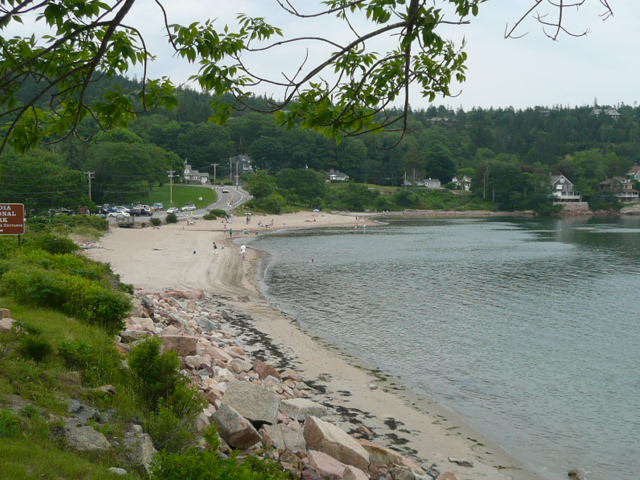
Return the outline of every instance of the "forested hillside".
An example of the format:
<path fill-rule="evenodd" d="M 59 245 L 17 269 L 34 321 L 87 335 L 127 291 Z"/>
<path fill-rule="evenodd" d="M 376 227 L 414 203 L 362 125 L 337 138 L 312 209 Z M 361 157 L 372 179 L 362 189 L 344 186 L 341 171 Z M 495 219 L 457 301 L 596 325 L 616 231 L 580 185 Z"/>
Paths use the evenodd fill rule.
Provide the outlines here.
<path fill-rule="evenodd" d="M 473 178 L 474 194 L 504 209 L 528 208 L 546 199 L 549 173 L 563 173 L 576 184 L 576 189 L 589 199 L 598 195 L 598 183 L 608 177 L 625 174 L 631 166 L 640 163 L 640 108 L 621 106 L 614 110 L 590 106 L 576 108 L 554 107 L 537 107 L 524 110 L 502 109 L 454 111 L 441 107 L 411 112 L 408 133 L 371 133 L 337 142 L 311 130 L 281 127 L 273 116 L 246 110 L 239 111 L 223 126 L 208 121 L 210 96 L 190 90 L 181 90 L 177 107 L 173 111 L 161 110 L 142 114 L 125 129 L 102 132 L 88 120 L 82 125 L 81 138 L 69 137 L 23 154 L 7 150 L 1 156 L 0 201 L 21 201 L 34 208 L 88 204 L 87 171 L 95 172 L 92 188 L 93 203 L 134 201 L 143 199 L 152 186 L 168 182 L 167 170 L 181 171 L 184 160 L 200 171 L 213 172 L 212 164 L 217 162 L 217 177 L 222 180 L 229 175 L 229 157 L 244 153 L 252 156 L 255 168 L 275 174 L 284 169 L 341 170 L 356 182 L 394 186 L 428 177 L 439 178 L 445 185 L 455 174 L 466 174 Z M 124 91 L 139 87 L 134 80 L 108 79 L 91 86 L 93 95 L 117 82 Z M 254 106 L 264 106 L 268 99 L 256 98 Z"/>

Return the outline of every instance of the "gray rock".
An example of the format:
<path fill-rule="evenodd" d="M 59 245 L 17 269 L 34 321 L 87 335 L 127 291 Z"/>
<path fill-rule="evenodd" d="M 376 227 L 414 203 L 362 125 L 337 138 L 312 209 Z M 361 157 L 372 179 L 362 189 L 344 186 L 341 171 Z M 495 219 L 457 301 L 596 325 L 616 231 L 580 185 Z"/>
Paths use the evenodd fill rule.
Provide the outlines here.
<path fill-rule="evenodd" d="M 10 318 L 0 318 L 0 333 L 8 333 L 12 331 L 12 328 L 14 324 L 14 320 Z M 2 309 L 5 310 L 7 309 Z"/>
<path fill-rule="evenodd" d="M 115 467 L 111 467 L 107 470 L 112 473 L 116 475 L 120 475 L 123 476 L 128 474 L 127 470 L 121 468 Z"/>
<path fill-rule="evenodd" d="M 127 343 L 133 343 L 137 341 L 145 338 L 151 334 L 147 331 L 131 330 L 127 330 L 120 333 L 121 342 L 126 344 Z"/>
<path fill-rule="evenodd" d="M 246 382 L 236 382 L 229 385 L 223 398 L 223 405 L 226 404 L 234 409 L 242 416 L 254 423 L 261 424 L 267 423 L 271 424 L 275 424 L 279 409 L 280 400 L 276 394 L 268 389 L 259 385 Z"/>
<path fill-rule="evenodd" d="M 72 448 L 78 451 L 105 451 L 111 449 L 111 445 L 104 435 L 89 426 L 80 426 L 66 425 L 63 430 L 66 443 Z"/>
<path fill-rule="evenodd" d="M 257 443 L 261 440 L 260 436 L 251 423 L 240 415 L 236 410 L 228 405 L 223 403 L 219 409 L 213 414 L 212 418 L 218 428 L 221 437 L 232 447 L 243 449 L 249 448 Z"/>
<path fill-rule="evenodd" d="M 303 398 L 294 398 L 296 399 L 285 400 L 281 402 L 280 409 L 286 415 L 299 421 L 304 421 L 309 416 L 322 417 L 327 414 L 327 408 L 311 400 Z"/>
<path fill-rule="evenodd" d="M 145 433 L 142 433 L 142 427 L 139 425 L 133 425 L 130 430 L 125 435 L 125 444 L 127 457 L 130 463 L 134 466 L 139 466 L 144 468 L 147 473 L 151 473 L 151 465 L 154 457 L 157 452 L 149 435 Z"/>
<path fill-rule="evenodd" d="M 95 409 L 80 402 L 74 399 L 70 399 L 68 405 L 68 411 L 73 414 L 75 421 L 79 424 L 86 424 L 90 420 L 95 420 L 100 421 L 101 417 L 100 413 Z"/>
<path fill-rule="evenodd" d="M 204 330 L 208 332 L 214 331 L 217 327 L 215 323 L 207 318 L 205 317 L 200 316 L 195 319 L 196 323 Z"/>

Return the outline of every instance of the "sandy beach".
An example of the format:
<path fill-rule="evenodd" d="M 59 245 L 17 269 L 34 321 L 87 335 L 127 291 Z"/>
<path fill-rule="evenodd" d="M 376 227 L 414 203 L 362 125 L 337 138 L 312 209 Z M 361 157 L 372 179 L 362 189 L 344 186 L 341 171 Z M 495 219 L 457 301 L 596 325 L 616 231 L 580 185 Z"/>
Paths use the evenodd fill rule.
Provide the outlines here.
<path fill-rule="evenodd" d="M 129 229 L 114 228 L 94 247 L 86 252 L 93 259 L 109 263 L 122 280 L 146 291 L 161 291 L 167 289 L 200 289 L 223 300 L 235 311 L 251 317 L 255 327 L 295 361 L 296 368 L 307 379 L 320 379 L 326 390 L 325 397 L 334 407 L 359 415 L 366 425 L 376 433 L 376 441 L 419 459 L 424 464 L 436 464 L 441 472 L 453 471 L 459 480 L 489 479 L 502 480 L 530 480 L 541 478 L 526 471 L 503 450 L 465 425 L 464 421 L 452 412 L 428 399 L 418 398 L 396 385 L 392 379 L 381 380 L 380 372 L 373 372 L 356 359 L 332 347 L 330 342 L 319 341 L 306 334 L 295 321 L 273 307 L 261 294 L 258 284 L 260 253 L 249 248 L 244 261 L 235 242 L 239 238 L 256 235 L 267 230 L 272 231 L 287 229 L 327 227 L 350 227 L 376 224 L 372 217 L 339 214 L 301 212 L 282 215 L 253 215 L 248 224 L 245 217 L 234 217 L 231 222 L 197 220 L 189 225 L 184 221 L 159 228 Z M 473 461 L 473 467 L 461 466 L 450 461 L 450 457 Z M 213 241 L 219 247 L 214 252 Z"/>

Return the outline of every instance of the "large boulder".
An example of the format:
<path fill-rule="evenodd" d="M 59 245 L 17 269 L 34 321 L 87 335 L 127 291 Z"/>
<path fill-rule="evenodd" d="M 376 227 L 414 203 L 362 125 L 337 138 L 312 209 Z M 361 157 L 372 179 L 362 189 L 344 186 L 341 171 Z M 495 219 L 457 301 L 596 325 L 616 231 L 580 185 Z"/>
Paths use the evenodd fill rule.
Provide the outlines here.
<path fill-rule="evenodd" d="M 367 440 L 359 440 L 359 442 L 369 454 L 371 463 L 376 463 L 390 465 L 394 464 L 398 465 L 402 464 L 402 455 L 388 448 Z"/>
<path fill-rule="evenodd" d="M 343 480 L 369 480 L 369 475 L 357 468 L 349 465 L 347 465 L 343 473 Z"/>
<path fill-rule="evenodd" d="M 280 400 L 277 394 L 262 386 L 247 382 L 236 382 L 229 385 L 223 398 L 223 404 L 227 404 L 238 412 L 238 413 L 258 426 L 266 423 L 275 424 L 279 409 Z"/>
<path fill-rule="evenodd" d="M 69 425 L 69 424 L 65 426 L 63 431 L 66 442 L 72 449 L 79 451 L 106 451 L 110 449 L 111 445 L 104 435 L 89 426 L 83 426 Z"/>
<path fill-rule="evenodd" d="M 180 356 L 195 355 L 197 354 L 197 349 L 198 337 L 183 335 L 163 335 L 161 338 L 165 348 L 176 351 Z"/>
<path fill-rule="evenodd" d="M 271 376 L 275 378 L 280 379 L 280 375 L 278 371 L 270 364 L 266 362 L 260 361 L 254 365 L 254 371 L 258 374 L 260 379 L 264 379 L 269 376 Z"/>
<path fill-rule="evenodd" d="M 261 428 L 263 443 L 266 446 L 275 448 L 279 450 L 287 450 L 296 453 L 306 452 L 306 443 L 302 431 L 293 430 L 281 424 L 273 425 L 266 424 Z"/>
<path fill-rule="evenodd" d="M 133 425 L 130 430 L 126 432 L 124 441 L 127 458 L 132 466 L 141 467 L 148 473 L 151 473 L 151 468 L 154 457 L 157 452 L 154 446 L 151 438 L 149 434 L 144 433 L 140 425 Z"/>
<path fill-rule="evenodd" d="M 321 417 L 327 414 L 327 408 L 311 400 L 303 398 L 296 398 L 282 401 L 280 408 L 284 414 L 299 421 L 304 421 L 309 416 Z"/>
<path fill-rule="evenodd" d="M 213 414 L 212 418 L 216 424 L 221 437 L 231 446 L 237 448 L 246 449 L 261 441 L 261 437 L 250 422 L 244 418 L 233 408 L 228 405 L 223 403 L 217 411 Z"/>
<path fill-rule="evenodd" d="M 8 333 L 12 331 L 13 323 L 14 325 L 14 320 L 10 318 L 0 318 L 0 333 Z M 7 309 L 2 309 L 5 310 Z"/>
<path fill-rule="evenodd" d="M 317 450 L 325 453 L 348 465 L 352 465 L 364 471 L 368 470 L 370 460 L 369 454 L 357 441 L 335 425 L 323 421 L 313 416 L 309 416 L 305 421 L 304 430 L 304 436 L 308 449 Z"/>
<path fill-rule="evenodd" d="M 331 456 L 319 451 L 309 450 L 308 455 L 309 465 L 313 467 L 318 474 L 324 479 L 331 480 L 337 480 L 342 479 L 347 466 L 343 463 L 337 460 Z"/>

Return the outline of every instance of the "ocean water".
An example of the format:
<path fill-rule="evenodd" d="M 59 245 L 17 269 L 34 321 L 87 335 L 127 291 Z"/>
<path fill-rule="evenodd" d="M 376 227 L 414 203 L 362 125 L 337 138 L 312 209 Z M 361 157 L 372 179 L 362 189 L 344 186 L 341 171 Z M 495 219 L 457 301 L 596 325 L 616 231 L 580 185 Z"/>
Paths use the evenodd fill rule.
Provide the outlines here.
<path fill-rule="evenodd" d="M 335 229 L 275 233 L 256 240 L 253 246 L 267 252 L 264 280 L 265 292 L 276 306 L 295 317 L 309 330 L 395 376 L 417 394 L 426 394 L 461 414 L 469 424 L 524 462 L 525 466 L 551 480 L 565 479 L 568 469 L 578 467 L 587 472 L 587 479 L 630 480 L 640 479 L 640 219 L 575 221 L 515 219 L 450 219 L 396 222 L 363 230 Z"/>

